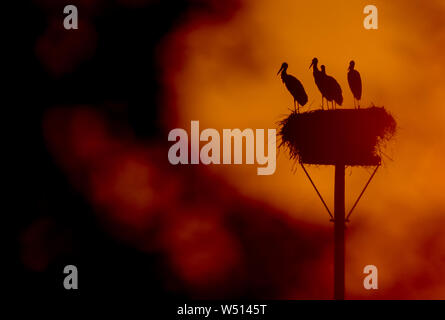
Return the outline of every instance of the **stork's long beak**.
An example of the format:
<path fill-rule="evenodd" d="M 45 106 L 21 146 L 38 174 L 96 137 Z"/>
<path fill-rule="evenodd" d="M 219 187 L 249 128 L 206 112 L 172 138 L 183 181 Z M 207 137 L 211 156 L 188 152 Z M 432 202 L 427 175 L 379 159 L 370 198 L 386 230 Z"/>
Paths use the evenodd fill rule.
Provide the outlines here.
<path fill-rule="evenodd" d="M 277 74 L 278 75 L 279 75 L 283 69 L 283 67 L 282 65 Z"/>
<path fill-rule="evenodd" d="M 310 70 L 313 65 L 313 63 L 312 61 L 309 68 Z"/>

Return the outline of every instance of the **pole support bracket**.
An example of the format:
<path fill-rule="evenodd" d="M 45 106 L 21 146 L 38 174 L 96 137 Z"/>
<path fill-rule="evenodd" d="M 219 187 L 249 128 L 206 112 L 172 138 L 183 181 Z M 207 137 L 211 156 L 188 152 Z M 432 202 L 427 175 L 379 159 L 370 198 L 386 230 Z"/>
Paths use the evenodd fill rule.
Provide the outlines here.
<path fill-rule="evenodd" d="M 372 174 L 368 180 L 362 191 L 356 200 L 353 206 L 350 210 L 347 216 L 345 221 L 348 222 L 349 222 L 349 218 L 366 190 L 377 171 L 380 166 L 380 164 L 378 164 L 374 170 Z"/>
<path fill-rule="evenodd" d="M 334 218 L 332 214 L 322 196 L 317 188 L 314 183 L 312 179 L 301 161 L 300 160 L 300 164 L 305 173 L 312 185 L 320 199 L 327 211 L 331 219 L 329 220 L 332 222 L 334 222 Z"/>

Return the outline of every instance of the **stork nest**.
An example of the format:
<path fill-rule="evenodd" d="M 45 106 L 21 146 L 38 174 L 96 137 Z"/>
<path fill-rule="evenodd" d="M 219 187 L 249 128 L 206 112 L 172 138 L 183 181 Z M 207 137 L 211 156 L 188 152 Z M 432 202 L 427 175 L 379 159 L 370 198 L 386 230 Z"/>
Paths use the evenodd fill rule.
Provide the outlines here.
<path fill-rule="evenodd" d="M 352 166 L 370 166 L 380 164 L 382 151 L 384 143 L 392 139 L 396 131 L 396 120 L 382 107 L 373 107 L 361 109 L 317 110 L 299 114 L 294 112 L 280 122 L 279 134 L 281 138 L 280 147 L 288 150 L 291 158 L 308 164 L 329 165 L 342 164 Z"/>

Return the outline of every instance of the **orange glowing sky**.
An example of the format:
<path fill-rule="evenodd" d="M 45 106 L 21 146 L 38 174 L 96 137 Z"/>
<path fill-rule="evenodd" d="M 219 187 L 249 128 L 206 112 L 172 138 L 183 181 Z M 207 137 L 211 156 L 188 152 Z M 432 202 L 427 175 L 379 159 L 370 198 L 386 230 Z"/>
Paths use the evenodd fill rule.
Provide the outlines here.
<path fill-rule="evenodd" d="M 445 227 L 445 203 L 444 199 L 445 177 L 442 162 L 445 157 L 445 81 L 441 72 L 445 69 L 443 54 L 445 47 L 445 4 L 442 0 L 420 1 L 338 1 L 246 0 L 229 20 L 217 23 L 191 14 L 166 42 L 161 51 L 165 74 L 166 88 L 170 92 L 165 114 L 177 116 L 167 123 L 168 128 L 189 128 L 191 120 L 199 120 L 202 128 L 274 128 L 292 106 L 292 99 L 276 74 L 283 60 L 289 63 L 289 72 L 301 80 L 309 96 L 309 102 L 302 110 L 312 110 L 320 107 L 321 98 L 308 68 L 312 58 L 316 56 L 327 68 L 327 73 L 335 77 L 342 87 L 345 100 L 343 107 L 352 107 L 353 102 L 346 78 L 348 63 L 353 58 L 362 76 L 364 87 L 362 106 L 383 105 L 395 116 L 399 127 L 397 135 L 385 151 L 393 161 L 387 158 L 352 217 L 347 245 L 347 286 L 352 295 L 369 297 L 360 284 L 361 270 L 365 264 L 376 264 L 379 268 L 383 291 L 397 285 L 412 289 L 404 297 L 445 298 L 445 237 L 438 237 L 427 255 L 424 242 Z M 271 176 L 256 176 L 256 166 L 212 166 L 212 170 L 224 177 L 242 193 L 263 200 L 288 212 L 290 216 L 316 224 L 328 224 L 328 217 L 301 169 L 292 174 L 293 163 L 282 150 L 278 156 L 276 173 Z M 372 170 L 350 167 L 347 171 L 346 207 L 350 207 Z M 310 172 L 329 204 L 333 205 L 333 167 L 310 167 Z M 363 28 L 363 7 L 373 3 L 379 10 L 379 30 L 370 31 Z M 408 281 L 406 275 L 413 275 Z"/>

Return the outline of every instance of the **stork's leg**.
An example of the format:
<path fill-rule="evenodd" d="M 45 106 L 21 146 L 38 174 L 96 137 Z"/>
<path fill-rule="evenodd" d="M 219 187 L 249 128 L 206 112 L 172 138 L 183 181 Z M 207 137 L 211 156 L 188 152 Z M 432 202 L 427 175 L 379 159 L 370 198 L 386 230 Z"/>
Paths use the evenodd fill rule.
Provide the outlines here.
<path fill-rule="evenodd" d="M 324 101 L 323 94 L 322 96 L 322 103 L 321 107 L 322 105 L 322 110 L 324 110 L 324 104 L 323 106 Z"/>
<path fill-rule="evenodd" d="M 354 109 L 356 109 L 356 99 L 354 97 L 353 101 L 354 99 Z"/>
<path fill-rule="evenodd" d="M 357 100 L 358 105 L 358 109 L 360 109 L 360 100 Z"/>
<path fill-rule="evenodd" d="M 300 113 L 299 108 L 300 108 L 300 104 L 297 102 L 298 109 L 298 113 Z"/>
<path fill-rule="evenodd" d="M 294 110 L 296 113 L 296 101 L 294 98 Z"/>

